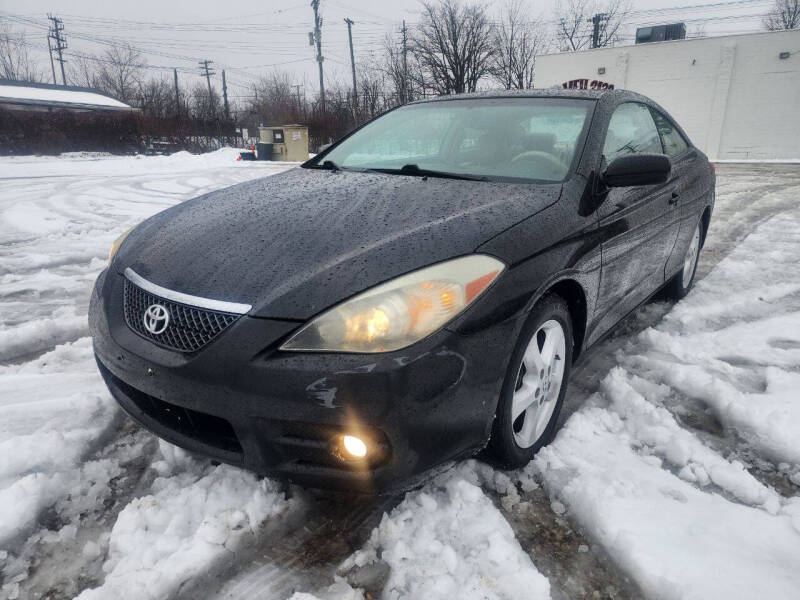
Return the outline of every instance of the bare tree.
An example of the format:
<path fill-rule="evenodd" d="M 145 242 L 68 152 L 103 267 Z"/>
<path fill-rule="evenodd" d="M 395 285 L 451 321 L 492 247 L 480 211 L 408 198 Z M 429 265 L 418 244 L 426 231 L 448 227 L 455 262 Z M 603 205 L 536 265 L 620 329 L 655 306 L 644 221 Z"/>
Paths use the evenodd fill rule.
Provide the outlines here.
<path fill-rule="evenodd" d="M 403 54 L 402 43 L 395 35 L 387 34 L 384 41 L 384 47 L 382 69 L 388 79 L 389 86 L 397 104 L 405 104 L 413 99 L 413 66 L 411 62 L 414 56 L 408 53 L 404 58 Z"/>
<path fill-rule="evenodd" d="M 628 0 L 609 0 L 605 3 L 600 3 L 595 0 L 559 0 L 556 9 L 557 35 L 562 50 L 571 51 L 581 50 L 592 46 L 593 28 L 592 18 L 598 15 L 602 17 L 600 21 L 597 42 L 597 47 L 610 46 L 617 42 L 620 28 L 624 23 L 629 12 L 629 5 Z"/>
<path fill-rule="evenodd" d="M 386 109 L 385 97 L 386 83 L 384 75 L 379 71 L 375 69 L 363 69 L 358 83 L 359 87 L 359 96 L 357 122 L 363 122 L 376 116 Z"/>
<path fill-rule="evenodd" d="M 69 62 L 67 63 L 68 75 L 67 79 L 74 85 L 85 87 L 98 87 L 98 68 L 99 60 L 104 60 L 92 55 L 71 53 L 69 57 Z"/>
<path fill-rule="evenodd" d="M 0 78 L 23 81 L 40 82 L 43 78 L 42 72 L 28 51 L 28 45 L 23 32 L 12 31 L 7 25 L 3 24 L 0 28 Z"/>
<path fill-rule="evenodd" d="M 209 95 L 207 84 L 202 82 L 196 82 L 187 93 L 188 101 L 191 114 L 195 119 L 206 121 L 215 121 L 219 119 L 221 115 L 219 109 L 221 104 L 221 100 L 217 91 L 213 87 Z"/>
<path fill-rule="evenodd" d="M 248 112 L 254 116 L 258 121 L 271 124 L 275 124 L 301 121 L 303 113 L 301 103 L 294 86 L 295 79 L 290 73 L 283 71 L 274 71 L 268 75 L 262 76 L 254 88 L 254 96 L 248 108 Z"/>
<path fill-rule="evenodd" d="M 152 77 L 140 84 L 139 91 L 140 100 L 139 105 L 143 112 L 149 116 L 160 117 L 166 117 L 176 115 L 175 94 L 172 82 L 168 79 L 163 77 Z"/>
<path fill-rule="evenodd" d="M 421 20 L 412 39 L 411 50 L 422 72 L 424 79 L 423 84 L 440 94 L 459 93 L 475 91 L 481 78 L 488 74 L 493 49 L 492 44 L 493 27 L 484 7 L 478 4 L 464 4 L 454 0 L 438 0 L 438 2 L 423 2 Z"/>
<path fill-rule="evenodd" d="M 543 27 L 538 22 L 529 21 L 521 0 L 510 0 L 503 9 L 499 24 L 495 27 L 494 48 L 490 70 L 492 77 L 506 89 L 528 89 L 533 87 L 536 57 L 545 47 L 546 41 Z"/>
<path fill-rule="evenodd" d="M 773 6 L 764 18 L 764 25 L 769 31 L 786 30 L 800 28 L 800 0 L 774 0 Z"/>
<path fill-rule="evenodd" d="M 143 70 L 148 65 L 137 49 L 129 45 L 111 46 L 99 60 L 96 81 L 98 87 L 122 101 L 129 104 L 134 104 L 138 98 Z"/>

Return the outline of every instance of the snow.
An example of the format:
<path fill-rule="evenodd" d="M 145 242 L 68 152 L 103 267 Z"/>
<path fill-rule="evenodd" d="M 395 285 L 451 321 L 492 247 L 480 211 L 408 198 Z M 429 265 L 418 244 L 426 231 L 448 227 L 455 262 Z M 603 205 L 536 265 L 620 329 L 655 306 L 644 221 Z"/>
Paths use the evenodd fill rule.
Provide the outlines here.
<path fill-rule="evenodd" d="M 68 104 L 95 105 L 107 107 L 132 109 L 129 105 L 110 97 L 97 93 L 86 91 L 19 86 L 15 85 L 0 85 L 0 100 L 7 99 L 53 102 Z"/>
<path fill-rule="evenodd" d="M 676 474 L 674 465 L 655 454 L 650 454 L 635 433 L 627 431 L 625 421 L 611 409 L 595 408 L 581 411 L 572 417 L 552 447 L 545 449 L 536 460 L 551 493 L 559 496 L 569 508 L 569 515 L 585 527 L 590 535 L 606 547 L 618 563 L 635 578 L 649 595 L 655 598 L 707 599 L 712 598 L 794 598 L 800 586 L 800 529 L 798 505 L 794 505 L 794 525 L 789 509 L 773 515 L 762 507 L 754 507 L 732 501 L 720 493 L 703 489 Z"/>
<path fill-rule="evenodd" d="M 790 158 L 786 159 L 714 159 L 712 162 L 716 164 L 800 164 L 800 158 Z"/>
<path fill-rule="evenodd" d="M 184 460 L 170 472 L 163 460 L 150 465 L 159 475 L 141 496 L 132 495 L 110 532 L 95 532 L 106 508 L 118 501 L 118 483 L 130 477 L 125 467 L 141 455 L 145 441 L 128 442 L 120 425 L 125 420 L 97 373 L 87 329 L 86 310 L 93 281 L 104 267 L 110 242 L 127 228 L 170 205 L 217 188 L 291 168 L 294 164 L 236 162 L 237 149 L 225 149 L 205 155 L 178 154 L 167 157 L 113 157 L 106 155 L 71 154 L 60 157 L 9 157 L 0 159 L 0 508 L 0 566 L 3 576 L 2 596 L 20 593 L 18 587 L 41 556 L 65 550 L 87 563 L 106 562 L 105 585 L 89 597 L 108 597 L 109 589 L 122 598 L 161 597 L 241 544 L 269 519 L 286 511 L 289 504 L 272 483 L 228 467 L 212 468 L 204 461 Z M 55 524 L 43 527 L 44 517 Z"/>
<path fill-rule="evenodd" d="M 87 339 L 61 347 L 37 360 L 20 366 L 0 368 L 0 506 L 4 507 L 0 525 L 0 548 L 30 530 L 40 511 L 67 495 L 81 495 L 80 474 L 83 467 L 90 468 L 88 463 L 82 464 L 89 449 L 109 425 L 116 410 L 108 399 L 108 395 L 93 369 L 91 349 Z M 42 390 L 58 390 L 58 395 L 42 394 Z"/>
<path fill-rule="evenodd" d="M 529 557 L 520 547 L 509 524 L 480 487 L 457 472 L 442 476 L 419 491 L 408 494 L 401 504 L 383 519 L 365 546 L 346 561 L 341 568 L 360 567 L 381 560 L 389 565 L 391 572 L 383 597 L 387 600 L 424 597 L 431 600 L 457 598 L 470 600 L 519 598 L 522 589 L 527 600 L 550 599 L 548 580 L 536 569 Z"/>
<path fill-rule="evenodd" d="M 786 497 L 754 477 L 740 460 L 727 458 L 705 440 L 680 424 L 676 416 L 691 416 L 693 402 L 711 410 L 727 430 L 785 470 L 800 472 L 800 323 L 800 272 L 795 268 L 800 255 L 800 210 L 771 217 L 739 245 L 681 302 L 654 328 L 646 330 L 617 354 L 619 365 L 608 374 L 586 407 L 571 416 L 553 444 L 541 451 L 527 473 L 537 472 L 544 478 L 548 491 L 566 505 L 569 517 L 575 519 L 655 598 L 795 598 L 800 588 L 800 496 Z"/>
<path fill-rule="evenodd" d="M 227 466 L 212 466 L 201 463 L 163 442 L 166 453 L 182 455 L 178 460 L 156 462 L 152 468 L 162 474 L 152 483 L 152 493 L 133 500 L 121 511 L 111 532 L 109 543 L 109 557 L 104 566 L 106 577 L 102 586 L 84 592 L 78 597 L 82 600 L 100 600 L 111 597 L 122 599 L 158 599 L 179 588 L 182 584 L 202 575 L 225 553 L 234 553 L 249 538 L 254 538 L 269 519 L 279 518 L 290 509 L 290 504 L 276 483 L 265 479 L 260 481 L 252 474 Z"/>
<path fill-rule="evenodd" d="M 764 455 L 777 463 L 786 462 L 800 467 L 800 372 L 800 304 L 796 299 L 800 292 L 800 272 L 797 268 L 800 240 L 800 223 L 796 214 L 775 216 L 765 223 L 735 250 L 682 302 L 669 313 L 659 327 L 645 332 L 638 346 L 626 351 L 624 360 L 652 380 L 665 383 L 687 397 L 698 399 L 712 409 L 719 420 L 746 439 Z"/>
<path fill-rule="evenodd" d="M 266 589 L 258 597 L 300 600 L 359 600 L 379 597 L 367 589 L 371 574 L 383 573 L 382 599 L 616 597 L 593 583 L 584 594 L 565 595 L 552 564 L 566 565 L 570 578 L 589 576 L 580 569 L 594 559 L 614 578 L 631 577 L 647 597 L 662 599 L 756 598 L 795 599 L 800 588 L 800 274 L 800 176 L 789 166 L 720 165 L 716 214 L 699 269 L 705 276 L 687 298 L 673 306 L 659 301 L 640 311 L 613 340 L 596 351 L 604 368 L 580 374 L 570 389 L 564 427 L 529 467 L 506 473 L 479 461 L 464 461 L 381 509 L 353 548 L 346 545 L 305 578 L 303 544 L 314 544 L 314 534 L 304 527 L 328 517 L 308 513 L 324 505 L 309 493 L 185 453 L 133 425 L 114 404 L 96 370 L 86 324 L 87 298 L 113 238 L 151 214 L 199 194 L 293 167 L 287 163 L 235 162 L 238 150 L 226 149 L 201 156 L 127 157 L 83 153 L 52 157 L 0 157 L 0 597 L 129 598 L 225 598 L 223 583 L 236 581 L 240 567 L 261 561 L 283 596 Z M 520 519 L 546 514 L 527 535 L 554 540 L 569 530 L 570 544 L 533 546 L 520 532 Z M 295 553 L 284 565 L 263 549 L 279 545 Z M 541 532 L 542 522 L 565 529 Z M 589 400 L 573 406 L 583 392 Z"/>

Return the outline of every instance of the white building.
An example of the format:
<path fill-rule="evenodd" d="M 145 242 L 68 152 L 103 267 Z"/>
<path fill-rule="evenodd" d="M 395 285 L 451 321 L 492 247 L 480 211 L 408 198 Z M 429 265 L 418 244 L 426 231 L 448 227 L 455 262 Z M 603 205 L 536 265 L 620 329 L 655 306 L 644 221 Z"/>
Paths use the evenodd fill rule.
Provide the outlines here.
<path fill-rule="evenodd" d="M 793 30 L 653 43 L 538 56 L 536 67 L 536 84 L 538 88 L 560 85 L 595 87 L 607 84 L 641 93 L 653 99 L 667 109 L 683 127 L 696 145 L 714 159 L 800 159 L 800 30 Z"/>

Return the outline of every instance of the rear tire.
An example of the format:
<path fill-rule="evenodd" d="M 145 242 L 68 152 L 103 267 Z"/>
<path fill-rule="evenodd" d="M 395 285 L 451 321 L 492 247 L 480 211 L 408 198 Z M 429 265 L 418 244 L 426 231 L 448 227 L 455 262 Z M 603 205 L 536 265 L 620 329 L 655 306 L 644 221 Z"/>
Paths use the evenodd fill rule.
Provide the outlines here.
<path fill-rule="evenodd" d="M 703 226 L 701 220 L 696 227 L 685 255 L 682 269 L 678 272 L 666 286 L 666 292 L 669 297 L 679 300 L 685 297 L 693 287 L 699 255 L 702 244 L 702 230 Z"/>
<path fill-rule="evenodd" d="M 571 317 L 566 302 L 555 294 L 548 294 L 535 305 L 523 328 L 511 358 L 501 392 L 488 449 L 492 456 L 504 466 L 510 468 L 522 467 L 530 461 L 539 449 L 551 441 L 555 433 L 559 415 L 567 389 L 573 355 L 573 338 Z"/>

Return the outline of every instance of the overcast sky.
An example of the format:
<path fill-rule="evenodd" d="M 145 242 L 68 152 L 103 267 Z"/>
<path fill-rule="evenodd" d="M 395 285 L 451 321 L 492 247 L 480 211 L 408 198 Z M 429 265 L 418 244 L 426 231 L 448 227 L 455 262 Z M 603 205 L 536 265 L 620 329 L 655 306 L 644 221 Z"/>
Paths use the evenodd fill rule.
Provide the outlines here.
<path fill-rule="evenodd" d="M 25 29 L 36 56 L 50 73 L 46 39 L 46 16 L 48 12 L 63 19 L 70 52 L 99 54 L 108 42 L 127 41 L 141 49 L 150 65 L 166 69 L 152 71 L 172 75 L 166 68 L 179 67 L 181 79 L 195 81 L 199 75 L 198 59 L 212 59 L 218 69 L 226 68 L 231 97 L 249 95 L 248 86 L 262 74 L 273 69 L 289 70 L 309 94 L 317 92 L 317 78 L 314 51 L 308 44 L 308 32 L 314 26 L 310 0 L 240 0 L 224 2 L 217 0 L 73 0 L 69 2 L 30 0 L 1 0 L 0 18 L 13 18 L 12 27 Z M 345 16 L 354 20 L 353 34 L 357 66 L 375 63 L 387 32 L 398 31 L 404 18 L 411 27 L 418 20 L 419 0 L 321 0 L 326 80 L 349 79 L 349 52 Z M 707 34 L 715 35 L 759 30 L 761 16 L 771 4 L 771 0 L 643 0 L 633 3 L 629 37 L 636 25 L 686 21 L 690 33 L 703 24 Z M 531 16 L 552 22 L 556 0 L 528 0 Z M 496 12 L 502 2 L 489 2 L 489 9 Z M 675 10 L 655 10 L 682 7 Z"/>

